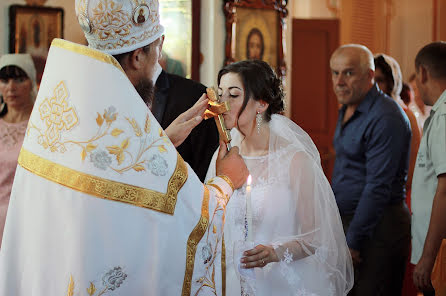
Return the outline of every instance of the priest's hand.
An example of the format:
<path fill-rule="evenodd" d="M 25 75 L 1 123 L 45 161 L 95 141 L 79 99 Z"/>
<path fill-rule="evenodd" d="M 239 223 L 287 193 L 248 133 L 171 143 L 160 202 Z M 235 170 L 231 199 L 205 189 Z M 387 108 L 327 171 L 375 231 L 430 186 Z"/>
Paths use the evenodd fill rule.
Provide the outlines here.
<path fill-rule="evenodd" d="M 278 262 L 279 259 L 273 247 L 268 245 L 257 245 L 254 249 L 248 250 L 243 253 L 244 257 L 241 258 L 242 267 L 245 268 L 263 267 L 272 262 Z"/>
<path fill-rule="evenodd" d="M 226 145 L 223 141 L 220 141 L 220 146 L 216 163 L 216 176 L 226 175 L 231 181 L 235 189 L 240 188 L 246 182 L 249 172 L 243 159 L 240 155 L 238 147 L 233 147 L 228 153 Z"/>
<path fill-rule="evenodd" d="M 206 94 L 203 94 L 197 102 L 189 109 L 181 114 L 169 125 L 165 131 L 167 135 L 176 148 L 183 143 L 185 139 L 189 136 L 190 132 L 203 120 L 203 115 L 208 106 L 208 99 L 206 98 Z"/>

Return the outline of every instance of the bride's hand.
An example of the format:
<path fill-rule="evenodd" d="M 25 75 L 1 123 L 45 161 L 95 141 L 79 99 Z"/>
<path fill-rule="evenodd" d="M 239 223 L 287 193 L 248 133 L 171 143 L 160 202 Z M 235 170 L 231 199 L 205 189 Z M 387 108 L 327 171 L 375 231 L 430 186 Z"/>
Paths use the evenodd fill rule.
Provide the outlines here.
<path fill-rule="evenodd" d="M 242 267 L 245 268 L 263 267 L 272 262 L 278 262 L 279 260 L 277 255 L 275 252 L 273 247 L 268 245 L 267 246 L 263 245 L 257 245 L 254 249 L 248 250 L 243 253 L 244 257 L 241 258 Z"/>

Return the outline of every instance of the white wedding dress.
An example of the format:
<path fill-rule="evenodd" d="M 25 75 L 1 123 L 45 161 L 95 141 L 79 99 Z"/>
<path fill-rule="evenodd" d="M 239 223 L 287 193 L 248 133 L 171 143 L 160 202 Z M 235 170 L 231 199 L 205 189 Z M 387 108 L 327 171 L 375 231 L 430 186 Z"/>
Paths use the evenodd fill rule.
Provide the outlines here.
<path fill-rule="evenodd" d="M 346 295 L 353 285 L 353 269 L 340 218 L 332 190 L 322 170 L 318 151 L 308 135 L 299 127 L 284 116 L 274 115 L 269 123 L 270 131 L 269 151 L 267 155 L 256 157 L 243 156 L 252 177 L 251 193 L 252 223 L 252 242 L 246 242 L 247 236 L 246 210 L 247 206 L 247 194 L 246 185 L 234 192 L 227 206 L 224 230 L 224 238 L 226 257 L 226 295 Z M 257 268 L 248 270 L 239 268 L 240 253 L 259 244 L 273 245 L 281 262 L 268 263 L 264 268 Z M 243 136 L 234 128 L 231 133 L 233 139 L 232 145 L 239 146 Z M 209 169 L 207 179 L 215 176 L 215 154 Z"/>

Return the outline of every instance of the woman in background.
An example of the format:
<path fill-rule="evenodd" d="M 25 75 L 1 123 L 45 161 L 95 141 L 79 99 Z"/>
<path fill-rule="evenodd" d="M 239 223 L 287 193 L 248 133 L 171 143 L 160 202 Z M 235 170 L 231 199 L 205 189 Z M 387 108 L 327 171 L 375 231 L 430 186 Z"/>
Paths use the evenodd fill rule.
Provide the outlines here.
<path fill-rule="evenodd" d="M 321 168 L 319 153 L 308 134 L 286 117 L 278 114 L 284 110 L 283 95 L 281 81 L 267 63 L 257 60 L 249 60 L 231 64 L 223 68 L 218 74 L 219 96 L 222 101 L 229 101 L 231 110 L 223 114 L 227 128 L 231 129 L 232 145 L 238 146 L 252 177 L 252 183 L 234 192 L 227 206 L 224 233 L 226 257 L 226 291 L 228 295 L 346 295 L 353 285 L 352 262 L 345 238 L 341 221 L 332 190 Z M 207 179 L 215 176 L 215 153 L 208 172 Z"/>
<path fill-rule="evenodd" d="M 406 203 L 410 211 L 411 208 L 411 187 L 413 174 L 415 166 L 418 149 L 421 139 L 421 134 L 417 123 L 417 119 L 413 113 L 403 101 L 400 97 L 403 83 L 400 67 L 396 60 L 391 57 L 384 54 L 377 54 L 375 57 L 375 79 L 380 89 L 385 93 L 390 96 L 402 107 L 409 119 L 412 133 L 410 152 L 409 164 L 406 187 Z M 409 255 L 407 264 L 405 278 L 403 284 L 403 290 L 402 295 L 409 296 L 413 296 L 417 295 L 415 286 L 413 285 L 412 276 L 414 265 L 410 264 L 410 257 Z"/>
<path fill-rule="evenodd" d="M 3 102 L 0 113 L 0 163 L 1 167 L 0 172 L 0 247 L 3 233 L 8 205 L 19 153 L 22 145 L 27 125 L 33 106 L 36 96 L 36 70 L 32 59 L 29 54 L 5 54 L 0 59 L 0 93 L 3 99 Z"/>
<path fill-rule="evenodd" d="M 416 118 L 412 111 L 406 106 L 400 97 L 403 82 L 400 67 L 396 60 L 391 57 L 384 54 L 377 54 L 375 57 L 375 80 L 381 90 L 395 100 L 405 112 L 409 119 L 412 133 L 410 152 L 409 167 L 406 188 L 407 196 L 410 196 L 410 191 L 412 182 L 412 178 L 416 160 L 417 153 L 421 138 Z M 410 210 L 410 199 L 406 200 Z"/>

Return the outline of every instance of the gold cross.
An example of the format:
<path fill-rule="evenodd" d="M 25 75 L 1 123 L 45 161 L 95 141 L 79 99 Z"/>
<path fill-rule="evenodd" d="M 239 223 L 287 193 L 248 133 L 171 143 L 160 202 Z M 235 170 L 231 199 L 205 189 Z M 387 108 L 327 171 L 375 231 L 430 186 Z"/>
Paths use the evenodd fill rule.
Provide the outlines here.
<path fill-rule="evenodd" d="M 206 88 L 207 95 L 209 99 L 209 103 L 210 107 L 206 110 L 204 115 L 204 119 L 208 119 L 214 117 L 220 137 L 227 145 L 228 150 L 231 148 L 229 143 L 231 140 L 230 131 L 226 128 L 222 114 L 230 110 L 229 102 L 219 102 L 215 89 L 213 88 Z"/>

